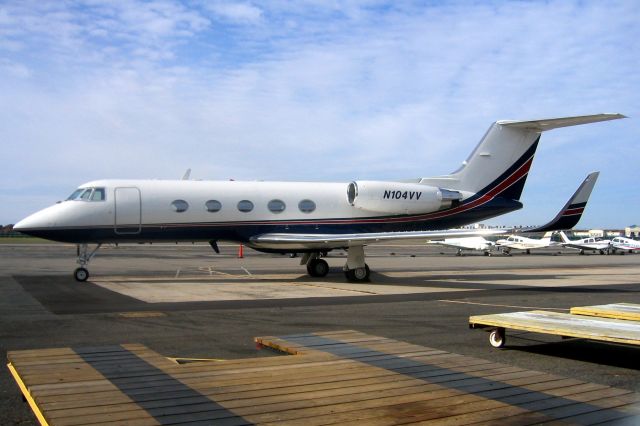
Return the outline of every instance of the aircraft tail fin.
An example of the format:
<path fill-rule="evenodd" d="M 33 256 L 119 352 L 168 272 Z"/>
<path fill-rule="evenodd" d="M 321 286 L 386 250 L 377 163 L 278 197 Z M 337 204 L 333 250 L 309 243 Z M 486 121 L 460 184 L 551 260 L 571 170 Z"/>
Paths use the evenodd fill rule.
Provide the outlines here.
<path fill-rule="evenodd" d="M 527 229 L 526 232 L 537 232 L 572 229 L 578 223 L 583 213 L 600 172 L 594 172 L 589 174 L 569 200 L 555 217 L 548 223 L 540 227 L 532 229 Z"/>
<path fill-rule="evenodd" d="M 570 240 L 564 232 L 565 231 L 560 231 L 559 234 L 561 238 L 562 243 L 570 243 Z"/>
<path fill-rule="evenodd" d="M 477 196 L 503 197 L 514 200 L 519 200 L 542 132 L 557 128 L 617 119 L 626 117 L 620 114 L 599 114 L 593 115 L 526 121 L 512 121 L 506 120 L 494 122 L 475 149 L 464 163 L 461 168 L 449 175 L 432 178 L 424 178 L 419 182 L 447 189 L 473 193 Z"/>
<path fill-rule="evenodd" d="M 542 239 L 541 240 L 547 243 L 550 243 L 554 232 L 550 231 L 549 231 L 544 234 Z"/>

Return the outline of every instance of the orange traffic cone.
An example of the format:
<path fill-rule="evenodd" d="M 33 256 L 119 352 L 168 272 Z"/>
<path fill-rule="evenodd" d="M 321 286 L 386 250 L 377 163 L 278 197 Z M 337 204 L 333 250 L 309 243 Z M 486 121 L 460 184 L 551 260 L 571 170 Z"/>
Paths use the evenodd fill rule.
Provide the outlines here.
<path fill-rule="evenodd" d="M 238 258 L 242 258 L 244 257 L 243 254 L 243 247 L 242 243 L 239 247 L 238 254 Z"/>

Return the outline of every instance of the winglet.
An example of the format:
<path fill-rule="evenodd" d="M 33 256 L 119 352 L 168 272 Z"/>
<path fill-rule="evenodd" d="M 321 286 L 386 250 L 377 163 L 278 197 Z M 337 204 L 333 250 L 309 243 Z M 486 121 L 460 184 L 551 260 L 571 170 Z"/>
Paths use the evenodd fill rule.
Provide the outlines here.
<path fill-rule="evenodd" d="M 185 172 L 182 178 L 182 180 L 188 180 L 190 179 L 191 169 L 192 168 L 188 168 Z"/>
<path fill-rule="evenodd" d="M 526 232 L 541 232 L 571 229 L 576 225 L 580 219 L 599 175 L 599 172 L 593 172 L 588 175 L 577 190 L 553 220 L 543 226 L 531 229 L 526 229 Z"/>

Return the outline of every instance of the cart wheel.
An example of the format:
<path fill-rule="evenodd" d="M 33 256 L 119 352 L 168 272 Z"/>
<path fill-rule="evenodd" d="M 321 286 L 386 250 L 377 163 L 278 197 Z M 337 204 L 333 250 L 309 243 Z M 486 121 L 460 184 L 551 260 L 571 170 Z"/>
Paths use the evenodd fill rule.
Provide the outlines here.
<path fill-rule="evenodd" d="M 499 328 L 492 330 L 489 336 L 489 341 L 492 347 L 496 348 L 500 348 L 504 347 L 506 339 L 505 336 L 505 332 L 504 328 Z"/>

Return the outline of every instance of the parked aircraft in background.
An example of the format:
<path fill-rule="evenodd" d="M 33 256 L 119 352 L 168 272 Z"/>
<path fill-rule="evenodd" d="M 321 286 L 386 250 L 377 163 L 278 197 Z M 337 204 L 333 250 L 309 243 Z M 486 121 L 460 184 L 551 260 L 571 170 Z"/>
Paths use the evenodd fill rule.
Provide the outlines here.
<path fill-rule="evenodd" d="M 531 249 L 535 249 L 544 248 L 560 244 L 556 242 L 550 240 L 551 239 L 553 232 L 549 231 L 544 234 L 543 238 L 538 239 L 515 235 L 511 235 L 506 238 L 497 240 L 496 244 L 505 254 L 510 255 L 512 250 L 524 250 L 529 255 Z"/>
<path fill-rule="evenodd" d="M 528 121 L 499 121 L 493 124 L 473 152 L 457 171 L 444 176 L 396 181 L 355 181 L 347 183 L 125 180 L 101 180 L 83 184 L 66 200 L 38 212 L 17 223 L 14 229 L 23 233 L 53 240 L 78 244 L 78 267 L 74 273 L 76 280 L 83 281 L 89 277 L 87 266 L 101 244 L 124 242 L 189 241 L 208 241 L 217 252 L 217 240 L 238 242 L 260 251 L 278 253 L 305 253 L 301 260 L 310 275 L 320 277 L 327 275 L 329 266 L 319 253 L 336 249 L 348 249 L 348 257 L 343 269 L 348 280 L 365 281 L 369 279 L 369 268 L 365 261 L 364 245 L 391 240 L 446 238 L 490 234 L 496 231 L 451 229 L 521 209 L 520 197 L 542 132 L 556 128 L 624 118 L 622 114 L 599 114 L 595 115 Z M 89 244 L 98 244 L 95 250 L 89 251 Z"/>
<path fill-rule="evenodd" d="M 535 227 L 517 231 L 520 232 L 530 232 L 553 231 L 565 229 L 570 229 L 578 223 L 583 213 L 591 193 L 599 176 L 599 172 L 594 172 L 589 174 L 555 217 L 550 222 L 540 227 Z M 525 250 L 529 254 L 531 248 L 539 248 L 551 245 L 551 241 L 539 240 L 513 235 L 513 238 L 509 237 L 501 240 L 495 243 L 482 237 L 473 237 L 451 238 L 433 241 L 429 241 L 430 244 L 437 244 L 454 247 L 458 249 L 458 255 L 462 255 L 462 250 L 483 250 L 485 255 L 490 255 L 497 243 L 503 246 L 503 252 L 509 253 L 511 249 L 516 249 Z"/>
<path fill-rule="evenodd" d="M 640 241 L 627 238 L 623 237 L 616 237 L 611 240 L 611 249 L 613 253 L 620 251 L 623 253 L 626 251 L 630 253 L 636 252 L 640 251 Z"/>
<path fill-rule="evenodd" d="M 483 251 L 485 256 L 490 256 L 493 249 L 497 244 L 480 236 L 472 236 L 474 237 L 450 238 L 442 240 L 433 240 L 426 242 L 429 244 L 435 244 L 457 248 L 457 255 L 461 257 L 463 250 L 470 250 Z"/>
<path fill-rule="evenodd" d="M 560 231 L 559 235 L 560 235 L 562 242 L 562 246 L 574 249 L 580 250 L 580 254 L 583 255 L 585 252 L 585 250 L 598 251 L 601 255 L 608 254 L 610 249 L 611 244 L 611 240 L 606 239 L 602 239 L 591 237 L 575 240 L 570 240 L 564 232 Z"/>

